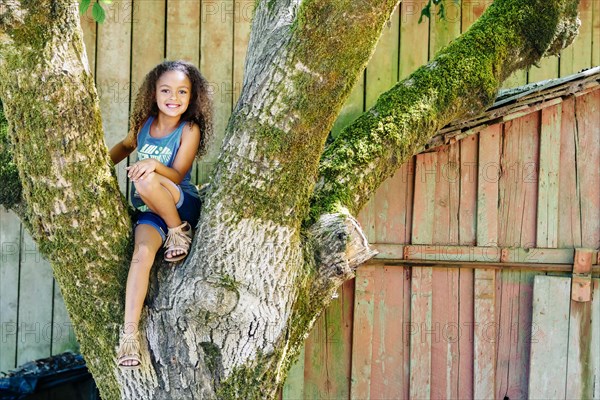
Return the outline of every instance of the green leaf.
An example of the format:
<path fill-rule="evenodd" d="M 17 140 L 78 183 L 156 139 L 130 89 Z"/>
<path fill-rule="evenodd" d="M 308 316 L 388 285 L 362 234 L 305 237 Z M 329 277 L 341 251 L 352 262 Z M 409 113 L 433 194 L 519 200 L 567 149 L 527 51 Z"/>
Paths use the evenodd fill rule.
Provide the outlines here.
<path fill-rule="evenodd" d="M 105 19 L 106 15 L 104 10 L 99 3 L 94 3 L 92 10 L 92 15 L 94 19 L 95 20 L 99 23 L 102 23 Z"/>
<path fill-rule="evenodd" d="M 86 13 L 89 7 L 91 0 L 81 0 L 81 1 L 79 4 L 79 14 L 82 15 Z"/>
<path fill-rule="evenodd" d="M 113 0 L 100 0 L 101 3 L 109 4 L 109 5 L 113 3 Z"/>
<path fill-rule="evenodd" d="M 437 15 L 441 17 L 440 18 L 441 20 L 445 19 L 445 11 L 444 4 L 442 3 L 439 8 Z"/>
<path fill-rule="evenodd" d="M 420 17 L 418 21 L 419 25 L 422 22 L 423 18 L 423 16 L 427 16 L 425 17 L 430 18 L 430 14 L 431 0 L 430 0 L 428 4 L 422 9 Z"/>

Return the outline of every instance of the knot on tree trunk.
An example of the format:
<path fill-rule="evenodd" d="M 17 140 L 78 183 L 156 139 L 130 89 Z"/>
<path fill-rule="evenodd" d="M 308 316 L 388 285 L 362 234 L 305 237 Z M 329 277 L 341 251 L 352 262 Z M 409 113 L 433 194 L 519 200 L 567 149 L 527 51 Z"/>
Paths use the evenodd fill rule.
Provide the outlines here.
<path fill-rule="evenodd" d="M 354 277 L 354 272 L 358 266 L 376 255 L 377 251 L 370 248 L 367 239 L 358 221 L 344 208 L 341 212 L 321 215 L 319 219 L 310 229 L 311 235 L 314 241 L 314 255 L 317 271 L 313 287 L 315 292 L 334 292 L 345 281 Z"/>

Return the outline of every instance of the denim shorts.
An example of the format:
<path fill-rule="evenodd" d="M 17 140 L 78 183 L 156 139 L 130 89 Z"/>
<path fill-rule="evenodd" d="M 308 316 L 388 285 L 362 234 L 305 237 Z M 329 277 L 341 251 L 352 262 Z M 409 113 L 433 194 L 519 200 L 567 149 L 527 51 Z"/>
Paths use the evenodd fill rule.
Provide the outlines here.
<path fill-rule="evenodd" d="M 178 186 L 180 193 L 180 199 L 176 205 L 181 221 L 187 221 L 193 229 L 198 224 L 201 203 L 199 198 L 192 195 L 184 191 Z M 142 224 L 146 224 L 155 228 L 161 236 L 164 243 L 168 231 L 168 227 L 165 221 L 157 214 L 151 211 L 139 211 L 139 209 L 135 215 L 135 226 Z"/>

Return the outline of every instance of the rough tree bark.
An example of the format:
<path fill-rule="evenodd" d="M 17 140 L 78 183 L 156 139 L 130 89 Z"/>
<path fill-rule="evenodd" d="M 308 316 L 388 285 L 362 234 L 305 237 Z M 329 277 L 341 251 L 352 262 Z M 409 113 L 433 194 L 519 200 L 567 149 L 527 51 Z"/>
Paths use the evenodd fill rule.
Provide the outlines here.
<path fill-rule="evenodd" d="M 354 216 L 382 181 L 429 140 L 439 128 L 454 119 L 479 113 L 492 102 L 502 80 L 515 70 L 535 63 L 543 54 L 554 53 L 570 43 L 577 30 L 577 0 L 497 0 L 470 31 L 441 51 L 433 61 L 383 95 L 374 107 L 346 129 L 324 152 L 324 143 L 334 119 L 371 54 L 382 29 L 398 1 L 279 0 L 257 2 L 241 96 L 228 125 L 222 151 L 211 181 L 191 254 L 185 263 L 177 268 L 155 267 L 148 302 L 143 314 L 143 370 L 123 373 L 115 368 L 115 347 L 122 315 L 125 279 L 131 250 L 131 230 L 126 205 L 118 190 L 103 141 L 98 101 L 84 51 L 76 4 L 67 0 L 5 1 L 0 9 L 0 94 L 10 126 L 9 145 L 0 143 L 6 164 L 11 157 L 19 173 L 13 187 L 22 186 L 22 198 L 4 204 L 17 207 L 53 268 L 83 352 L 105 399 L 264 398 L 273 398 L 318 314 L 327 306 L 334 291 L 353 274 L 356 267 L 374 255 Z"/>

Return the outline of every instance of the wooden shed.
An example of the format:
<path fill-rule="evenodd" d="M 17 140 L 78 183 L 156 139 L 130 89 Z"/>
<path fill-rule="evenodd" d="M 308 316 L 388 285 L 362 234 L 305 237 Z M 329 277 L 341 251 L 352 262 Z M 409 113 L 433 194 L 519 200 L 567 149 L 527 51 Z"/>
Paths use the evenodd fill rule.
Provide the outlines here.
<path fill-rule="evenodd" d="M 494 106 L 473 120 L 457 122 L 443 129 L 434 140 L 435 147 L 405 163 L 380 189 L 360 215 L 360 220 L 379 256 L 358 269 L 356 279 L 345 284 L 338 300 L 323 316 L 305 344 L 304 354 L 288 379 L 282 398 L 431 399 L 600 399 L 600 176 L 600 67 L 570 77 L 530 85 L 500 94 Z"/>
<path fill-rule="evenodd" d="M 386 182 L 359 216 L 372 244 L 381 252 L 375 260 L 359 268 L 356 279 L 346 283 L 307 340 L 301 357 L 291 371 L 282 394 L 283 399 L 510 398 L 600 398 L 599 361 L 599 323 L 598 286 L 599 212 L 599 107 L 598 69 L 575 77 L 507 94 L 484 116 L 447 127 L 438 136 L 435 149 L 415 157 Z M 163 58 L 183 58 L 198 65 L 213 87 L 217 132 L 223 132 L 240 90 L 254 0 L 149 1 L 116 0 L 107 6 L 107 20 L 98 26 L 88 14 L 81 18 L 88 59 L 96 80 L 108 147 L 121 139 L 127 130 L 129 109 L 144 74 Z M 70 321 L 50 267 L 16 217 L 0 207 L 0 371 L 6 371 L 31 360 L 78 348 Z M 483 13 L 490 0 L 447 2 L 447 18 L 417 23 L 425 2 L 403 1 L 394 12 L 365 71 L 357 83 L 333 129 L 334 133 L 372 105 L 380 94 L 433 57 L 435 52 L 466 29 Z M 582 25 L 576 41 L 558 57 L 541 60 L 540 67 L 515 73 L 505 84 L 505 88 L 570 74 L 600 64 L 600 1 L 581 0 L 579 9 Z M 595 272 L 593 302 L 570 302 L 570 285 L 576 249 L 585 249 L 577 253 Z M 218 153 L 219 137 L 206 159 L 197 165 L 194 177 L 202 182 Z M 119 181 L 127 192 L 122 168 Z"/>

